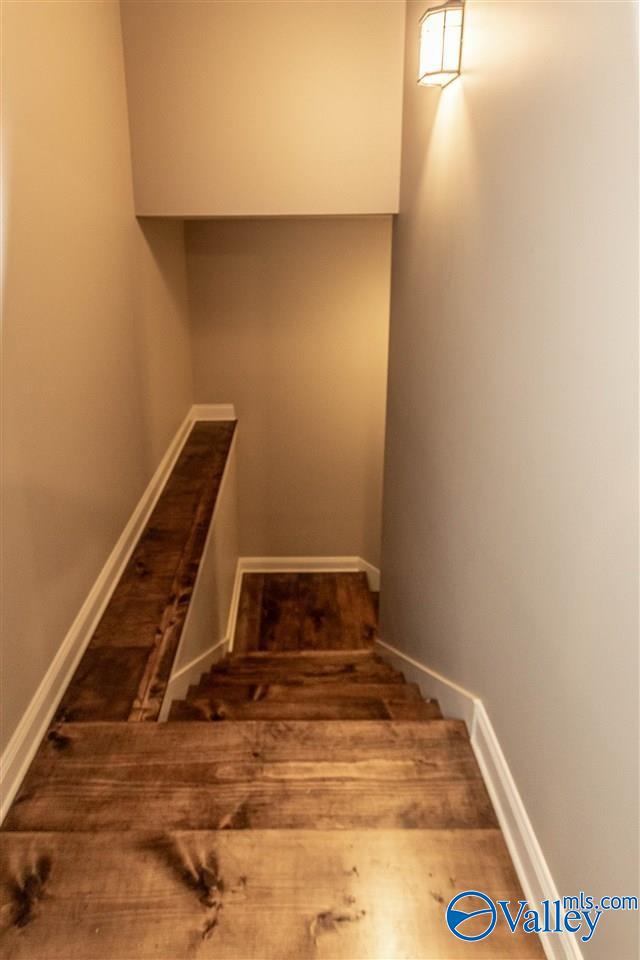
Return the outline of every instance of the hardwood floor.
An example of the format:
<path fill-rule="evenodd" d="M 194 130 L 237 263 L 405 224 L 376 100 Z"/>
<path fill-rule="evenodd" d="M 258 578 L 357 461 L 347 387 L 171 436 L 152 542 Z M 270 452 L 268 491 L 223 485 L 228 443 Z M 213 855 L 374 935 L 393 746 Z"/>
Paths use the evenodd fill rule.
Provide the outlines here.
<path fill-rule="evenodd" d="M 264 574 L 244 574 L 243 579 L 234 647 L 237 654 L 260 650 L 292 651 L 303 650 L 370 649 L 376 631 L 376 610 L 364 573 L 306 573 L 302 574 L 290 573 Z"/>
<path fill-rule="evenodd" d="M 375 614 L 364 578 L 356 574 L 252 576 L 245 586 L 237 639 L 241 649 L 215 665 L 172 708 L 169 724 L 111 722 L 114 702 L 127 703 L 134 685 L 123 671 L 129 662 L 112 657 L 106 679 L 97 672 L 85 689 L 108 680 L 104 710 L 85 693 L 93 722 L 59 722 L 49 731 L 10 810 L 0 836 L 0 955 L 7 960 L 156 960 L 224 958 L 231 960 L 401 960 L 543 957 L 539 939 L 499 924 L 486 940 L 469 943 L 453 937 L 445 923 L 446 904 L 460 891 L 478 889 L 495 898 L 517 900 L 522 894 L 462 720 L 444 720 L 436 701 L 425 702 L 417 688 L 374 652 Z M 132 649 L 128 643 L 95 648 L 107 652 Z M 481 918 L 468 920 L 464 933 L 473 935 Z"/>

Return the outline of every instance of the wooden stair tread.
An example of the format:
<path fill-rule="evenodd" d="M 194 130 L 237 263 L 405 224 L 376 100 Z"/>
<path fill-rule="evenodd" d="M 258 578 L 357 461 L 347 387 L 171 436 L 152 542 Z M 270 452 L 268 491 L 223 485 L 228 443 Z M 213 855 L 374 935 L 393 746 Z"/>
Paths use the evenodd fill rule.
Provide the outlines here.
<path fill-rule="evenodd" d="M 295 702 L 301 700 L 344 700 L 352 701 L 360 699 L 386 699 L 418 701 L 422 699 L 419 689 L 416 684 L 400 683 L 361 683 L 357 684 L 341 682 L 318 684 L 311 683 L 295 684 L 272 683 L 268 681 L 259 683 L 245 683 L 239 682 L 219 683 L 213 678 L 189 689 L 186 699 L 192 701 L 207 698 L 211 701 L 226 700 L 255 702 L 265 700 Z"/>
<path fill-rule="evenodd" d="M 0 832 L 0 939 L 6 960 L 184 960 L 188 957 L 255 960 L 373 960 L 543 957 L 539 939 L 498 926 L 487 941 L 466 943 L 452 937 L 445 923 L 446 902 L 463 889 L 482 889 L 495 898 L 519 899 L 521 892 L 463 722 L 443 720 L 437 701 L 423 701 L 419 688 L 373 652 L 375 613 L 364 575 L 249 575 L 241 603 L 239 650 L 216 665 L 171 706 L 170 723 L 57 723 L 41 745 Z M 118 645 L 91 646 L 75 679 L 82 681 L 60 715 L 81 719 L 153 719 L 156 694 L 138 680 L 134 623 Z M 157 551 L 158 576 L 168 574 L 174 558 L 170 542 Z M 139 611 L 142 630 L 153 609 Z M 164 504 L 168 519 L 181 503 Z M 194 481 L 183 463 L 184 483 Z"/>
<path fill-rule="evenodd" d="M 6 821 L 5 830 L 133 829 L 143 822 L 147 828 L 324 828 L 341 829 L 362 827 L 469 828 L 496 826 L 495 817 L 463 724 L 457 721 L 322 723 L 290 723 L 125 725 L 117 724 L 67 724 L 54 731 L 41 747 Z"/>
<path fill-rule="evenodd" d="M 212 671 L 202 675 L 198 683 L 193 685 L 203 690 L 214 685 L 224 687 L 264 684 L 295 687 L 302 686 L 320 686 L 328 692 L 336 685 L 342 685 L 347 683 L 353 687 L 372 684 L 386 684 L 401 685 L 406 682 L 402 674 L 372 673 L 354 675 L 342 673 L 322 674 L 279 672 L 273 670 L 240 672 L 231 674 Z"/>
<path fill-rule="evenodd" d="M 403 682 L 404 678 L 402 673 L 382 661 L 367 659 L 356 660 L 333 663 L 318 662 L 314 661 L 256 663 L 254 659 L 249 662 L 239 661 L 217 663 L 204 675 L 233 682 L 237 680 L 262 681 L 266 677 L 273 678 L 273 682 L 288 682 L 297 683 L 308 682 L 338 681 L 355 683 L 364 682 Z"/>
<path fill-rule="evenodd" d="M 393 719 L 416 720 L 440 719 L 442 715 L 436 701 L 416 701 L 391 698 L 379 699 L 353 698 L 332 698 L 325 693 L 320 701 L 306 700 L 269 700 L 255 701 L 211 700 L 205 695 L 192 701 L 173 701 L 168 718 L 173 721 L 207 720 L 212 721 L 241 720 L 385 720 Z"/>
<path fill-rule="evenodd" d="M 291 960 L 318 958 L 374 960 L 408 957 L 435 960 L 544 957 L 537 938 L 498 924 L 488 940 L 468 944 L 451 936 L 444 919 L 445 904 L 462 889 L 480 889 L 496 899 L 517 900 L 522 894 L 500 831 L 490 830 L 263 831 L 84 833 L 6 833 L 1 835 L 0 910 L 3 956 L 9 960 L 131 960 L 165 960 L 172 958 Z"/>
<path fill-rule="evenodd" d="M 41 745 L 34 761 L 52 767 L 58 763 L 83 766 L 96 760 L 120 763 L 132 758 L 171 765 L 185 760 L 206 762 L 219 761 L 222 757 L 233 762 L 251 757 L 256 749 L 264 760 L 276 761 L 297 758 L 327 759 L 327 752 L 345 759 L 381 755 L 388 750 L 398 757 L 421 758 L 436 742 L 470 742 L 466 726 L 463 720 L 441 719 L 427 722 L 413 721 L 308 722 L 260 721 L 224 725 L 171 723 L 135 725 L 115 723 L 64 723 L 52 729 Z"/>

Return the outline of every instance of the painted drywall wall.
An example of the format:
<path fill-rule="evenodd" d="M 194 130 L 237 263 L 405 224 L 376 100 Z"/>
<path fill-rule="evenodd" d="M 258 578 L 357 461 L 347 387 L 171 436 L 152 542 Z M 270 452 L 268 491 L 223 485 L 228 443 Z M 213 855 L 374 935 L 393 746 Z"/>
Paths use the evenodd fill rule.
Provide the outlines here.
<path fill-rule="evenodd" d="M 364 3 L 354 0 L 317 0 L 288 3 L 271 0 L 195 3 L 182 0 L 124 0 L 122 7 L 137 212 L 141 214 L 179 216 L 391 213 L 398 205 L 404 4 L 393 0 Z"/>
<path fill-rule="evenodd" d="M 383 534 L 382 630 L 383 638 L 483 698 L 561 894 L 637 891 L 638 727 L 637 403 L 638 389 L 638 134 L 637 51 L 631 4 L 551 3 L 471 3 L 467 3 L 462 76 L 442 92 L 416 86 L 418 2 L 408 5 L 401 208 L 394 235 L 389 387 Z M 607 915 L 584 954 L 593 957 L 637 957 L 637 916 Z M 594 63 L 606 64 L 594 83 Z"/>
<path fill-rule="evenodd" d="M 2 744 L 6 743 L 31 699 L 160 458 L 192 402 L 182 226 L 173 223 L 139 227 L 134 216 L 119 9 L 117 3 L 5 3 L 3 7 L 3 211 L 2 472 L 3 518 L 2 591 Z"/>
<path fill-rule="evenodd" d="M 360 556 L 378 567 L 379 560 L 390 276 L 390 218 L 363 219 L 254 220 L 187 223 L 186 231 L 190 307 L 193 330 L 194 385 L 197 403 L 234 401 L 241 428 L 238 439 L 238 488 L 241 556 Z"/>
<path fill-rule="evenodd" d="M 159 219 L 134 219 L 135 252 L 133 280 L 134 302 L 134 328 L 136 336 L 137 376 L 139 383 L 139 399 L 143 414 L 143 435 L 149 467 L 155 467 L 164 454 L 171 439 L 192 403 L 193 389 L 184 232 L 184 221 Z"/>

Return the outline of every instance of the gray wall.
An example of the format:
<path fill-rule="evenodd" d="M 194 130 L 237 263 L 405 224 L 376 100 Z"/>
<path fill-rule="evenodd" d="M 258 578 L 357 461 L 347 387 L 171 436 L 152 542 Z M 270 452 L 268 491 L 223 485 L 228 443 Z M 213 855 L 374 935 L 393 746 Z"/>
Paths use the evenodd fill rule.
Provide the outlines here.
<path fill-rule="evenodd" d="M 182 223 L 167 222 L 137 224 L 134 214 L 119 5 L 115 3 L 13 3 L 3 5 L 3 156 L 2 449 L 2 744 L 6 743 L 24 713 L 155 468 L 192 401 L 192 388 Z"/>
<path fill-rule="evenodd" d="M 401 203 L 394 239 L 383 542 L 382 629 L 384 638 L 483 698 L 561 894 L 637 893 L 638 733 L 637 397 L 638 393 L 638 115 L 634 10 L 630 4 L 552 3 L 470 3 L 466 10 L 464 75 L 441 93 L 417 86 L 417 22 L 425 4 L 408 5 Z M 604 960 L 635 960 L 637 915 L 607 915 L 584 954 Z"/>
<path fill-rule="evenodd" d="M 206 403 L 232 401 L 235 405 L 240 424 L 238 439 L 238 492 L 241 556 L 318 556 L 357 555 L 379 566 L 390 282 L 391 220 L 383 217 L 220 221 L 198 221 L 187 223 L 187 252 L 196 402 Z"/>

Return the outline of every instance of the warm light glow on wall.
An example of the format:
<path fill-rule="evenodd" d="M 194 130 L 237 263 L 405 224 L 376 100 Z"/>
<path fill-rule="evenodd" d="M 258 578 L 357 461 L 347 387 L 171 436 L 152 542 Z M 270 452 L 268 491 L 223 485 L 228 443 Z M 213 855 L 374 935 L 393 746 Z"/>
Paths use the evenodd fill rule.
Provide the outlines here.
<path fill-rule="evenodd" d="M 420 21 L 420 47 L 418 84 L 444 87 L 460 74 L 460 65 L 464 9 L 463 2 L 455 1 L 427 10 Z"/>

